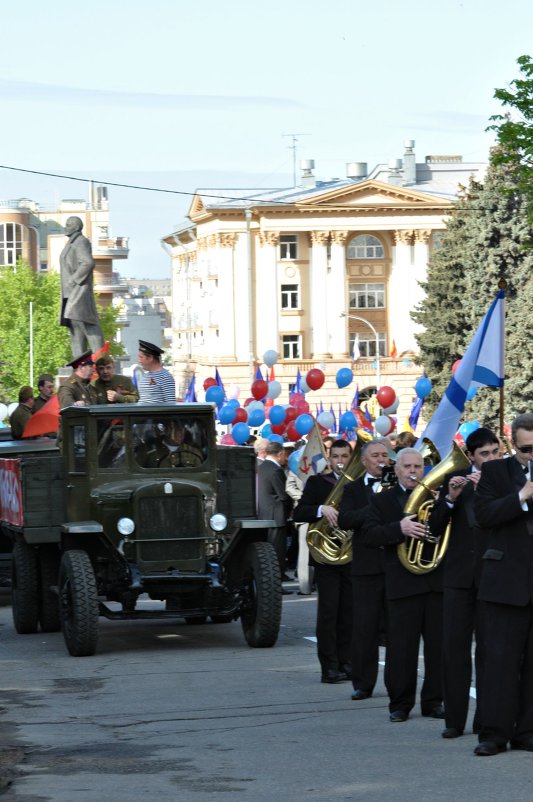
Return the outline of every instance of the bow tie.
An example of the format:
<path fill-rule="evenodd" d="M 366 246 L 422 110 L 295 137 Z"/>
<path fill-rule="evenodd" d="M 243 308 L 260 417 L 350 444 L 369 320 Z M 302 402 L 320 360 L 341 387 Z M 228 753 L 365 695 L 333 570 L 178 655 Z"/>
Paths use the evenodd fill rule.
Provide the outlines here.
<path fill-rule="evenodd" d="M 371 487 L 375 484 L 381 483 L 379 482 L 382 481 L 378 478 L 369 477 L 366 481 L 366 486 L 370 486 Z"/>

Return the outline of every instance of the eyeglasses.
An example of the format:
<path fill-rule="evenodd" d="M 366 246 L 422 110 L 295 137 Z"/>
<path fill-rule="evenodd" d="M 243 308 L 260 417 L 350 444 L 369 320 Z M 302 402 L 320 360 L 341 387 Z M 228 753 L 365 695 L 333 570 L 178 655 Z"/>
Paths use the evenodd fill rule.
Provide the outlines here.
<path fill-rule="evenodd" d="M 519 446 L 515 444 L 515 446 L 516 450 L 523 454 L 529 454 L 533 453 L 533 445 L 531 445 Z"/>

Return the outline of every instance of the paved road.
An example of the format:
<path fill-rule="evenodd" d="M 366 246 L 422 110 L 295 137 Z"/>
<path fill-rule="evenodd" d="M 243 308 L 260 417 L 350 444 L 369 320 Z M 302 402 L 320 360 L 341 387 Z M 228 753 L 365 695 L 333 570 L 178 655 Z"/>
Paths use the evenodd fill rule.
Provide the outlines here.
<path fill-rule="evenodd" d="M 522 802 L 533 797 L 533 755 L 514 751 L 491 758 L 477 758 L 471 753 L 476 741 L 471 734 L 450 742 L 440 739 L 441 723 L 414 715 L 404 724 L 389 724 L 385 691 L 381 683 L 374 698 L 360 703 L 350 702 L 348 685 L 321 685 L 312 636 L 316 601 L 313 597 L 284 596 L 283 625 L 278 643 L 273 649 L 255 650 L 245 646 L 239 624 L 188 626 L 181 622 L 102 622 L 98 654 L 90 658 L 68 657 L 60 634 L 14 635 L 8 603 L 0 607 L 0 776 L 13 782 L 0 795 L 7 802 L 102 802 L 236 802 L 344 802 L 351 799 L 367 802 Z"/>

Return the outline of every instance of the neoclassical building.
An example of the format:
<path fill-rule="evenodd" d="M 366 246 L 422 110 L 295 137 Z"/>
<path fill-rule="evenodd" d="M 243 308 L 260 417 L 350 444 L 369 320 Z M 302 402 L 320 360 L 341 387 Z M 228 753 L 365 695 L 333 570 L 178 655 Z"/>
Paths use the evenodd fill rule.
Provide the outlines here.
<path fill-rule="evenodd" d="M 246 395 L 264 351 L 274 349 L 281 355 L 274 372 L 284 389 L 281 401 L 286 403 L 288 387 L 299 369 L 302 374 L 316 365 L 323 368 L 328 379 L 320 393 L 310 394 L 309 401 L 320 400 L 325 405 L 350 402 L 355 386 L 338 391 L 334 376 L 340 367 L 353 366 L 360 391 L 375 388 L 380 370 L 381 384 L 392 384 L 401 398 L 400 416 L 407 413 L 412 403 L 414 382 L 422 370 L 411 362 L 416 351 L 415 326 L 409 314 L 422 297 L 420 282 L 425 279 L 430 251 L 437 246 L 460 185 L 467 185 L 471 175 L 481 178 L 485 165 L 463 163 L 461 156 L 430 156 L 417 165 L 413 142 L 408 140 L 403 160 L 396 160 L 368 172 L 364 163 L 348 163 L 346 179 L 315 180 L 313 161 L 302 162 L 301 185 L 288 189 L 198 189 L 190 208 L 186 224 L 162 238 L 172 258 L 173 315 L 173 363 L 179 391 L 183 394 L 193 371 L 200 380 L 212 374 L 216 365 L 224 381 L 241 385 Z M 355 342 L 361 357 L 352 362 Z"/>

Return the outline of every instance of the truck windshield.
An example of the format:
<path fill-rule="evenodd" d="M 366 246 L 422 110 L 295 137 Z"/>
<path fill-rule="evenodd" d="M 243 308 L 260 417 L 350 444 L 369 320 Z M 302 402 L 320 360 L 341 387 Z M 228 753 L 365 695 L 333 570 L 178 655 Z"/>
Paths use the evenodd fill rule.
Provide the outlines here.
<path fill-rule="evenodd" d="M 195 468 L 201 465 L 207 457 L 208 436 L 206 426 L 206 421 L 193 415 L 186 415 L 132 419 L 133 458 L 140 467 L 154 469 L 183 468 Z"/>

